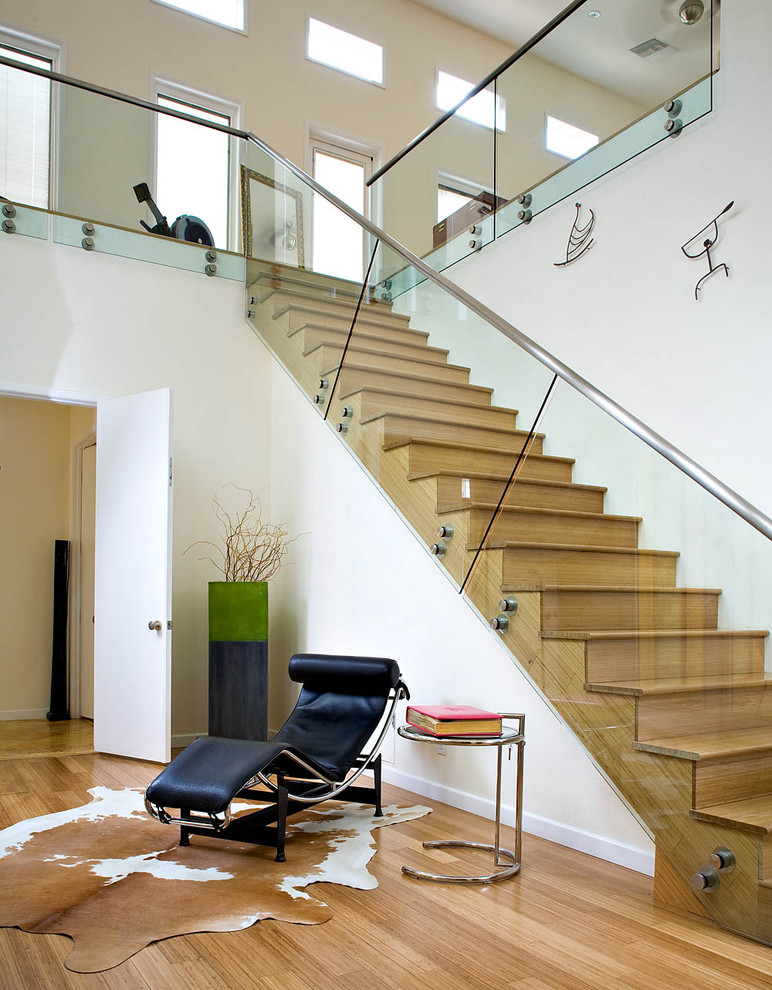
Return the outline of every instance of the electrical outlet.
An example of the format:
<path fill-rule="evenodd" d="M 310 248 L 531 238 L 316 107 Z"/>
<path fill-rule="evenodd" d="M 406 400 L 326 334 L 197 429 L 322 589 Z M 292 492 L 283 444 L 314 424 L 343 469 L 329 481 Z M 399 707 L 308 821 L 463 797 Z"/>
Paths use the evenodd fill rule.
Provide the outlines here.
<path fill-rule="evenodd" d="M 447 755 L 447 747 L 443 744 L 439 744 L 437 747 L 437 755 L 443 757 Z"/>

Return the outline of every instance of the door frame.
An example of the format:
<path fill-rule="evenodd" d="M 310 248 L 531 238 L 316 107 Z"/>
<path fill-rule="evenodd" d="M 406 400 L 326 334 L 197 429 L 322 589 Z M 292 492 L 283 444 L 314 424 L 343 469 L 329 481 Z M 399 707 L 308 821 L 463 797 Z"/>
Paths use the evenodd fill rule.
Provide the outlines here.
<path fill-rule="evenodd" d="M 81 561 L 81 521 L 83 494 L 82 475 L 84 450 L 88 447 L 96 445 L 96 430 L 91 430 L 83 439 L 71 445 L 71 514 L 70 525 L 71 541 L 70 564 L 70 594 L 69 598 L 70 618 L 70 634 L 69 638 L 70 664 L 69 690 L 70 694 L 70 714 L 72 718 L 80 718 L 81 618 L 80 620 L 82 566 Z"/>
<path fill-rule="evenodd" d="M 80 638 L 80 518 L 82 491 L 81 478 L 83 449 L 96 441 L 96 432 L 90 439 L 86 438 L 70 446 L 70 562 L 68 608 L 68 644 L 70 667 L 68 684 L 70 717 L 74 719 L 80 716 L 79 688 L 80 684 L 80 665 L 79 660 Z M 72 406 L 82 406 L 96 409 L 97 403 L 103 396 L 91 395 L 78 392 L 22 385 L 0 381 L 0 396 L 45 401 Z M 78 656 L 78 663 L 73 661 Z"/>
<path fill-rule="evenodd" d="M 352 155 L 351 160 L 370 159 L 372 163 L 368 178 L 385 163 L 385 145 L 362 141 L 357 138 L 334 131 L 306 120 L 305 125 L 305 164 L 307 173 L 313 177 L 314 147 L 319 144 L 327 145 L 333 153 L 337 150 L 344 152 L 341 157 L 345 158 L 345 151 Z M 382 198 L 380 194 L 380 183 L 373 187 L 365 187 L 366 216 L 376 224 L 380 224 L 382 212 Z"/>

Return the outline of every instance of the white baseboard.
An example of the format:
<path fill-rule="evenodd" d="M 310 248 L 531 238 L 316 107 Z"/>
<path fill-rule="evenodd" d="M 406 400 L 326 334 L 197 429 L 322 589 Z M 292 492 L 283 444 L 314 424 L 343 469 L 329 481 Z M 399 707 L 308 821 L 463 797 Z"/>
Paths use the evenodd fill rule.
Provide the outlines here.
<path fill-rule="evenodd" d="M 31 720 L 46 719 L 48 708 L 41 709 L 19 710 L 12 710 L 0 711 L 0 721 L 13 720 Z"/>
<path fill-rule="evenodd" d="M 612 839 L 545 818 L 524 812 L 523 817 L 523 831 L 649 876 L 654 876 L 654 855 L 653 851 L 630 846 Z M 389 766 L 383 766 L 383 780 L 427 798 L 433 799 L 490 820 L 494 817 L 495 807 L 493 799 L 484 798 L 401 771 Z M 504 805 L 502 809 L 502 823 L 512 826 L 514 822 L 514 806 Z"/>
<path fill-rule="evenodd" d="M 187 746 L 200 737 L 209 735 L 204 731 L 197 733 L 179 734 L 171 736 L 171 744 L 172 748 L 182 748 Z"/>

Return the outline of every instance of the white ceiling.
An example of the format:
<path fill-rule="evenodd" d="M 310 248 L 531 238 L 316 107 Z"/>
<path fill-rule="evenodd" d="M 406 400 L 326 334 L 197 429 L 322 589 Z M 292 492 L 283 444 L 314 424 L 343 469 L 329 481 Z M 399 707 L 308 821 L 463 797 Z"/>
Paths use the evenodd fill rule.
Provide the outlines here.
<path fill-rule="evenodd" d="M 705 0 L 706 13 L 697 25 L 686 27 L 679 21 L 678 13 L 682 0 L 589 0 L 537 47 L 536 52 L 540 57 L 599 84 L 649 108 L 676 94 L 709 71 L 710 0 Z M 531 37 L 566 6 L 566 0 L 417 0 L 420 4 L 435 10 L 508 43 L 513 51 Z M 648 62 L 630 52 L 631 48 L 655 37 L 679 50 L 657 61 Z M 589 10 L 599 10 L 601 17 L 590 18 Z"/>

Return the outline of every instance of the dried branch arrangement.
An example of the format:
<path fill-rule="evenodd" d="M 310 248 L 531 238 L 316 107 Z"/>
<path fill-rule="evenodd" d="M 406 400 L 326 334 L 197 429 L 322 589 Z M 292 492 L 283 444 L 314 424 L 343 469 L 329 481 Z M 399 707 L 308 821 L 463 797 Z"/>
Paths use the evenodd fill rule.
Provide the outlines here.
<path fill-rule="evenodd" d="M 242 488 L 231 483 L 225 486 L 243 494 L 246 505 L 242 508 L 227 510 L 218 494 L 213 497 L 212 504 L 216 516 L 222 528 L 222 546 L 210 541 L 197 541 L 186 549 L 184 553 L 196 546 L 211 547 L 215 555 L 205 555 L 197 559 L 211 561 L 227 582 L 250 582 L 267 581 L 278 571 L 293 539 L 289 539 L 285 524 L 275 525 L 263 522 L 260 500 L 251 490 Z"/>

